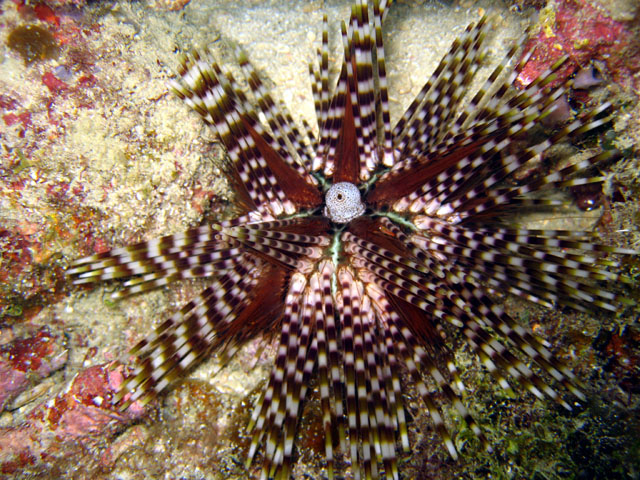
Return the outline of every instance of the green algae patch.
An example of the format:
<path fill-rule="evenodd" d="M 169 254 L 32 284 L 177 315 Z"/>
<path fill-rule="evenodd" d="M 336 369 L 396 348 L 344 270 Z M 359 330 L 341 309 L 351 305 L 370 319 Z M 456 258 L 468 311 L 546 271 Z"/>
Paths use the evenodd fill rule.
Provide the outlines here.
<path fill-rule="evenodd" d="M 10 33 L 7 40 L 8 47 L 19 54 L 27 65 L 37 61 L 58 57 L 59 50 L 59 46 L 53 34 L 48 30 L 37 25 L 30 24 L 16 27 Z"/>

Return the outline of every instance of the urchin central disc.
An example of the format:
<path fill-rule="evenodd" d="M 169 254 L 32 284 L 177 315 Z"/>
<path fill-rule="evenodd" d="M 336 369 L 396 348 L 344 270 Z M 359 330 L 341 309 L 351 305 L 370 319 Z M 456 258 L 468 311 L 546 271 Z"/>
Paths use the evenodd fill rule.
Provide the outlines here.
<path fill-rule="evenodd" d="M 360 192 L 354 184 L 347 182 L 339 182 L 330 187 L 325 196 L 325 204 L 324 215 L 334 222 L 339 223 L 347 223 L 356 218 L 364 213 L 365 207 L 361 200 Z"/>

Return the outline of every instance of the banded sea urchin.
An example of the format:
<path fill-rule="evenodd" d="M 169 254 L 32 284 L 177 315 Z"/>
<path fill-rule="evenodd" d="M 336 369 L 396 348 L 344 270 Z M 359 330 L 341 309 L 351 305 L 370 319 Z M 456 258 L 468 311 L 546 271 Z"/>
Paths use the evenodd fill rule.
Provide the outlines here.
<path fill-rule="evenodd" d="M 382 30 L 388 2 L 374 0 L 371 14 L 366 0 L 355 2 L 348 24 L 341 25 L 345 59 L 335 87 L 330 87 L 328 30 L 325 16 L 318 67 L 310 67 L 319 134 L 299 131 L 289 115 L 279 109 L 242 51 L 237 56 L 253 97 L 251 102 L 229 71 L 198 53 L 184 58 L 173 90 L 215 130 L 228 153 L 228 175 L 235 189 L 240 214 L 233 219 L 77 260 L 69 272 L 77 285 L 127 277 L 116 298 L 156 289 L 179 279 L 208 277 L 212 284 L 132 349 L 139 364 L 113 401 L 125 409 L 133 401 L 147 402 L 171 386 L 206 354 L 232 355 L 243 344 L 267 331 L 281 331 L 271 377 L 250 421 L 253 434 L 247 463 L 263 452 L 262 478 L 289 478 L 294 455 L 296 428 L 312 375 L 319 385 L 327 473 L 332 479 L 338 451 L 350 460 L 354 478 L 399 478 L 396 449 L 410 450 L 402 391 L 402 371 L 408 372 L 452 458 L 458 455 L 435 395 L 436 388 L 484 443 L 488 443 L 462 401 L 464 387 L 444 338 L 457 330 L 503 388 L 509 389 L 505 372 L 540 398 L 547 396 L 570 408 L 564 399 L 519 358 L 530 358 L 555 381 L 581 399 L 574 375 L 491 298 L 491 290 L 506 292 L 550 308 L 559 304 L 583 311 L 595 308 L 616 311 L 629 300 L 612 291 L 613 283 L 631 283 L 607 255 L 638 255 L 637 251 L 596 244 L 590 232 L 530 229 L 517 224 L 512 213 L 531 208 L 553 208 L 565 202 L 545 196 L 544 191 L 604 181 L 603 177 L 578 176 L 615 155 L 611 150 L 568 165 L 553 173 L 516 181 L 513 174 L 519 167 L 569 136 L 585 133 L 606 123 L 606 103 L 538 142 L 531 134 L 571 83 L 551 86 L 565 57 L 521 91 L 511 87 L 527 58 L 510 67 L 519 45 L 514 46 L 471 100 L 465 100 L 467 89 L 482 62 L 489 25 L 486 16 L 457 39 L 394 129 L 390 121 Z"/>

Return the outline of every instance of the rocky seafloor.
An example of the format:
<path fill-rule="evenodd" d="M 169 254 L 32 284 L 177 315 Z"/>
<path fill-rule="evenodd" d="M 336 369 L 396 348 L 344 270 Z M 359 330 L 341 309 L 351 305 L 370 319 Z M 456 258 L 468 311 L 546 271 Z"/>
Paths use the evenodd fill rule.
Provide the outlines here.
<path fill-rule="evenodd" d="M 248 478 L 244 460 L 249 440 L 244 427 L 270 369 L 272 348 L 249 344 L 224 368 L 215 357 L 201 364 L 179 387 L 144 407 L 135 404 L 123 414 L 108 402 L 126 375 L 124 366 L 112 367 L 136 342 L 201 289 L 202 282 L 188 282 L 117 302 L 110 299 L 111 284 L 90 290 L 71 286 L 63 273 L 72 259 L 223 218 L 232 207 L 234 196 L 223 176 L 223 154 L 212 133 L 166 88 L 181 51 L 206 47 L 233 69 L 235 46 L 241 47 L 297 121 L 313 122 L 313 105 L 306 64 L 315 60 L 324 11 L 336 36 L 338 22 L 348 16 L 349 1 L 208 1 L 92 2 L 60 0 L 38 3 L 17 0 L 0 3 L 0 451 L 0 476 L 11 478 L 178 478 L 191 479 Z M 619 315 L 580 314 L 567 310 L 550 311 L 510 298 L 502 300 L 513 316 L 543 337 L 582 380 L 588 401 L 568 413 L 519 389 L 514 399 L 504 394 L 467 350 L 459 348 L 456 360 L 463 367 L 469 405 L 493 446 L 494 453 L 483 452 L 463 427 L 454 438 L 464 455 L 457 461 L 450 459 L 421 409 L 418 395 L 408 388 L 406 403 L 411 420 L 412 453 L 400 460 L 404 478 L 629 479 L 640 477 L 640 366 L 640 331 L 637 306 Z M 406 1 L 394 5 L 385 26 L 392 115 L 396 120 L 416 94 L 454 38 L 489 9 L 496 26 L 487 65 L 497 61 L 527 26 L 533 25 L 528 46 L 538 49 L 522 73 L 522 83 L 566 53 L 571 57 L 560 76 L 581 75 L 585 87 L 570 91 L 569 116 L 606 98 L 615 105 L 614 121 L 600 142 L 622 149 L 624 158 L 605 168 L 609 179 L 603 192 L 574 191 L 576 208 L 558 215 L 561 225 L 596 229 L 603 242 L 640 249 L 640 106 L 640 12 L 636 1 L 552 0 L 495 2 L 467 0 L 439 1 Z M 295 478 L 322 478 L 321 422 L 317 399 L 306 406 Z M 640 264 L 629 269 L 640 278 Z"/>

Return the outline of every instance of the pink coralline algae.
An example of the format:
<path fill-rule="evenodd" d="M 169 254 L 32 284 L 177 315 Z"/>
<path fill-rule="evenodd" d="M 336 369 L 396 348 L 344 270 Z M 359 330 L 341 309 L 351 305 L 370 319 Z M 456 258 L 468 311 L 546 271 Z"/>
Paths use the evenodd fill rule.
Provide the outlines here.
<path fill-rule="evenodd" d="M 640 69 L 640 42 L 630 29 L 630 23 L 616 21 L 600 8 L 591 4 L 590 0 L 561 0 L 556 3 L 554 13 L 541 14 L 542 27 L 539 33 L 525 44 L 524 55 L 532 51 L 531 57 L 518 77 L 518 84 L 525 86 L 565 55 L 569 56 L 568 60 L 558 72 L 558 77 L 552 85 L 558 85 L 576 71 L 586 67 L 594 60 L 603 62 L 612 80 L 624 87 L 635 87 L 632 73 Z"/>
<path fill-rule="evenodd" d="M 43 328 L 34 335 L 26 338 L 15 340 L 0 347 L 0 412 L 4 409 L 7 404 L 23 391 L 28 388 L 31 383 L 43 378 L 62 367 L 67 361 L 67 351 L 62 344 L 61 339 L 50 333 L 48 329 Z"/>
<path fill-rule="evenodd" d="M 54 464 L 73 457 L 83 448 L 112 437 L 129 423 L 145 414 L 146 410 L 134 402 L 125 413 L 120 412 L 117 406 L 112 404 L 111 399 L 124 380 L 122 367 L 111 369 L 108 363 L 87 368 L 82 371 L 54 398 L 40 405 L 27 415 L 26 421 L 19 426 L 0 429 L 0 474 L 9 474 L 19 472 L 25 472 L 29 465 Z"/>
<path fill-rule="evenodd" d="M 29 112 L 23 112 L 19 114 L 11 113 L 4 114 L 2 118 L 6 126 L 11 126 L 17 123 L 21 123 L 24 128 L 31 124 L 31 116 Z"/>

